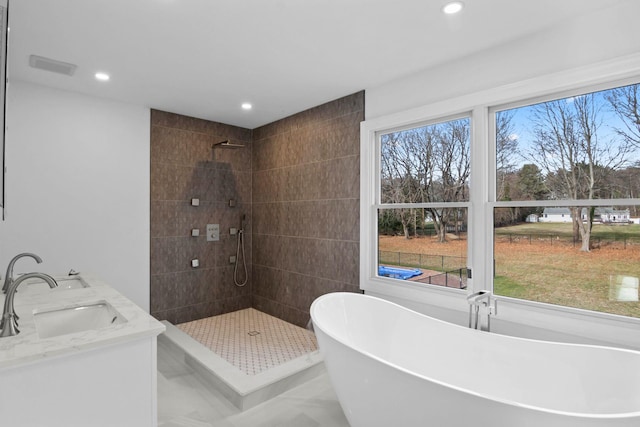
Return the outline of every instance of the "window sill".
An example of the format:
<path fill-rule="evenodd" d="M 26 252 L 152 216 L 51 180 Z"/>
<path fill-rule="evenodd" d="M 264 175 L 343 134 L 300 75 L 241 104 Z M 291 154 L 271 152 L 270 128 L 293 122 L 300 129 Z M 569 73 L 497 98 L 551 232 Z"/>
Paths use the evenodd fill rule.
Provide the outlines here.
<path fill-rule="evenodd" d="M 492 326 L 493 332 L 525 338 L 554 341 L 609 346 L 640 350 L 640 319 L 631 318 L 590 311 L 521 300 L 505 297 L 498 297 L 498 313 L 492 317 Z M 455 289 L 441 288 L 434 286 L 419 286 L 394 280 L 375 277 L 365 281 L 360 285 L 366 294 L 386 299 L 427 315 L 466 327 L 468 318 L 467 292 Z"/>

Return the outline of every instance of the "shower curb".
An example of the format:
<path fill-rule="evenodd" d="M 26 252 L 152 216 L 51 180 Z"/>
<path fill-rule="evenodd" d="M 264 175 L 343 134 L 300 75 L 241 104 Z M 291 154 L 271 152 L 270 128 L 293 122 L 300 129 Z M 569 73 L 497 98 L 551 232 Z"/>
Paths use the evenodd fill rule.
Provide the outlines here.
<path fill-rule="evenodd" d="M 318 376 L 326 371 L 320 352 L 315 351 L 254 375 L 248 375 L 219 356 L 169 322 L 163 320 L 166 330 L 158 339 L 183 354 L 185 363 L 193 369 L 204 383 L 218 391 L 237 408 L 244 411 L 281 394 Z"/>

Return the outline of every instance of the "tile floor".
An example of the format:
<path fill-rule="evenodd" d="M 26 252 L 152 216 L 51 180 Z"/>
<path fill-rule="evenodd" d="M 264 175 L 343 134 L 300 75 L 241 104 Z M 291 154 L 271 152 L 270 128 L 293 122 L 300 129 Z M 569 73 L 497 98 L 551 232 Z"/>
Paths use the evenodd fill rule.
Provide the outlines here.
<path fill-rule="evenodd" d="M 225 399 L 220 393 L 201 382 L 190 367 L 185 364 L 179 354 L 158 342 L 158 423 L 160 427 L 349 427 L 326 373 L 253 408 L 242 412 Z"/>

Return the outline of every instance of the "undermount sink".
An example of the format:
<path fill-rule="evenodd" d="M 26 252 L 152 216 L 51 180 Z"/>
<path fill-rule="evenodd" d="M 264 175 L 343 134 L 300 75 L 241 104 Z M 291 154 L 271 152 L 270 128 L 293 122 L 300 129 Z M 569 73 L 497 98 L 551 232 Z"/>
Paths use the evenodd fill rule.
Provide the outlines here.
<path fill-rule="evenodd" d="M 80 277 L 75 276 L 71 277 L 56 278 L 56 282 L 58 283 L 58 287 L 52 290 L 60 290 L 77 289 L 89 287 L 89 285 Z M 33 281 L 27 281 L 23 286 L 27 287 L 28 291 L 49 291 L 51 290 L 48 284 L 41 280 L 35 280 Z"/>
<path fill-rule="evenodd" d="M 126 319 L 121 315 L 106 301 L 99 301 L 94 303 L 34 312 L 34 319 L 37 332 L 40 338 L 47 338 L 91 330 L 97 330 L 119 324 L 126 323 Z"/>

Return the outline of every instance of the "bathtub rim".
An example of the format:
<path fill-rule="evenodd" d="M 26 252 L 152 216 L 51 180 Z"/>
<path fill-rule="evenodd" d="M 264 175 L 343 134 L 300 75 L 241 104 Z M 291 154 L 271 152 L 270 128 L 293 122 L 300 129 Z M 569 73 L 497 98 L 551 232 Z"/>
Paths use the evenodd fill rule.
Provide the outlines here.
<path fill-rule="evenodd" d="M 427 318 L 436 322 L 441 323 L 468 330 L 468 333 L 490 333 L 505 339 L 539 343 L 563 347 L 597 348 L 634 354 L 640 359 L 640 352 L 635 350 L 599 345 L 568 343 L 533 339 L 476 330 L 470 329 L 460 325 L 435 318 L 411 309 L 397 303 L 375 296 L 350 292 L 333 292 L 322 295 L 314 300 L 310 308 L 310 313 L 314 328 L 318 328 L 325 334 L 334 340 L 358 353 L 375 360 L 385 365 L 410 375 L 447 388 L 472 395 L 479 398 L 503 404 L 540 412 L 568 417 L 598 419 L 611 419 L 640 418 L 640 410 L 632 412 L 597 414 L 593 413 L 562 411 L 555 409 L 544 408 L 507 399 L 484 395 L 472 390 L 449 384 L 409 370 L 394 363 L 388 361 L 367 351 L 359 349 L 349 345 L 319 325 L 315 320 L 318 307 L 322 300 L 333 298 L 359 299 L 363 298 L 377 300 L 418 316 Z M 323 351 L 318 341 L 319 350 Z"/>

